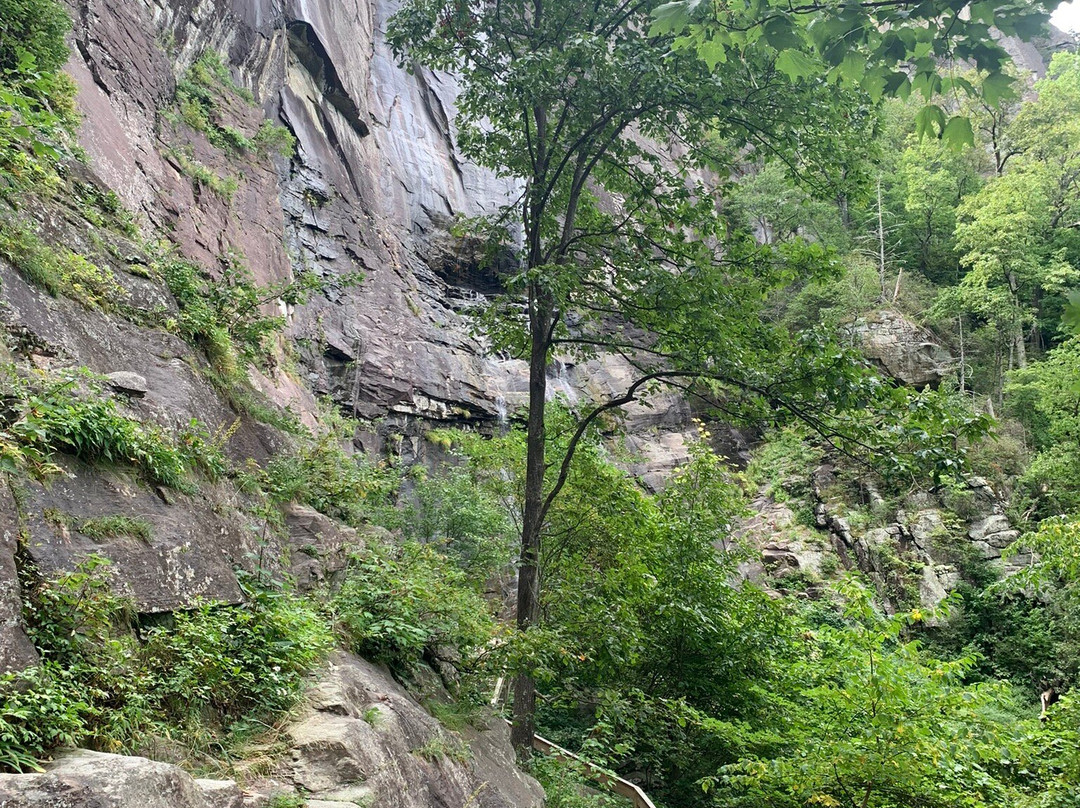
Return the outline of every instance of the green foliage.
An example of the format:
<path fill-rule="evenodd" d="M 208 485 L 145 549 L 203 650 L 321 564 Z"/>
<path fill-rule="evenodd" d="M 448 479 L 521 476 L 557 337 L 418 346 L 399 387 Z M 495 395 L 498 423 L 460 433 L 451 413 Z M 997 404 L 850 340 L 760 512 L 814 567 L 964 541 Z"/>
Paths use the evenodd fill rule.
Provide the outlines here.
<path fill-rule="evenodd" d="M 252 576 L 240 576 L 245 602 L 236 606 L 204 604 L 151 624 L 137 625 L 132 604 L 112 592 L 106 560 L 93 555 L 75 571 L 48 581 L 24 577 L 24 615 L 30 636 L 41 656 L 41 666 L 22 673 L 6 675 L 0 683 L 0 766 L 17 770 L 32 768 L 57 745 L 74 743 L 108 751 L 135 751 L 147 733 L 163 734 L 197 745 L 206 728 L 235 731 L 252 722 L 265 721 L 294 705 L 303 691 L 305 677 L 330 648 L 331 635 L 314 606 L 278 583 Z"/>
<path fill-rule="evenodd" d="M 413 750 L 413 753 L 431 762 L 438 762 L 446 758 L 458 763 L 468 763 L 472 757 L 472 753 L 467 744 L 459 737 L 439 733 L 434 735 L 421 746 Z"/>
<path fill-rule="evenodd" d="M 330 606 L 336 625 L 350 648 L 358 654 L 386 662 L 404 672 L 421 659 L 426 649 L 447 646 L 460 649 L 465 655 L 485 644 L 492 635 L 493 625 L 485 603 L 465 574 L 448 559 L 429 546 L 408 542 L 399 547 L 370 544 L 351 558 L 345 577 Z"/>
<path fill-rule="evenodd" d="M 194 610 L 172 614 L 171 625 L 152 627 L 144 631 L 144 653 L 159 669 L 152 687 L 160 709 L 177 720 L 209 710 L 216 719 L 228 722 L 277 714 L 295 705 L 303 691 L 306 676 L 331 648 L 332 637 L 314 605 L 292 593 L 280 584 L 254 576 L 240 575 L 245 602 L 238 607 L 205 603 Z"/>
<path fill-rule="evenodd" d="M 227 203 L 231 201 L 239 186 L 237 178 L 232 176 L 222 177 L 187 153 L 180 150 L 173 149 L 168 151 L 169 156 L 175 161 L 180 171 L 194 181 L 197 190 L 205 187 L 222 199 Z"/>
<path fill-rule="evenodd" d="M 919 133 L 941 138 L 957 146 L 972 142 L 971 122 L 959 115 L 948 119 L 944 108 L 932 102 L 936 94 L 947 96 L 978 91 L 970 80 L 942 67 L 944 57 L 972 61 L 978 70 L 990 73 L 978 90 L 991 106 L 1010 94 L 1013 78 L 1003 71 L 1008 57 L 990 36 L 989 25 L 1027 40 L 1043 32 L 1050 14 L 1044 6 L 1025 3 L 981 4 L 967 17 L 945 2 L 926 3 L 913 10 L 873 2 L 851 3 L 842 8 L 792 6 L 777 2 L 759 2 L 736 8 L 710 8 L 692 0 L 677 0 L 652 7 L 652 35 L 680 34 L 675 46 L 696 52 L 715 74 L 725 77 L 750 59 L 766 57 L 774 61 L 779 75 L 794 85 L 822 83 L 838 89 L 857 88 L 875 102 L 885 96 L 905 98 L 921 94 L 927 104 L 918 113 Z"/>
<path fill-rule="evenodd" d="M 149 543 L 152 537 L 152 525 L 144 519 L 121 515 L 113 515 L 85 519 L 78 523 L 77 530 L 92 539 L 98 540 L 121 537 L 135 538 Z"/>
<path fill-rule="evenodd" d="M 1043 360 L 1010 374 L 1006 388 L 1012 410 L 1031 435 L 1038 451 L 1020 476 L 1017 493 L 1036 516 L 1043 517 L 1080 511 L 1080 454 L 1077 449 L 1077 439 L 1080 434 L 1080 363 L 1080 337 L 1071 337 L 1061 345 L 1049 352 Z"/>
<path fill-rule="evenodd" d="M 398 486 L 399 475 L 392 467 L 369 461 L 364 455 L 347 453 L 342 446 L 342 437 L 330 430 L 316 437 L 302 442 L 295 452 L 275 456 L 257 478 L 257 483 L 273 503 L 302 502 L 325 514 L 355 526 L 372 521 L 387 521 L 393 526 L 392 502 Z"/>
<path fill-rule="evenodd" d="M 10 672 L 0 675 L 0 770 L 22 772 L 40 769 L 39 762 L 55 747 L 75 743 L 84 730 L 83 712 L 89 708 L 46 667 L 36 667 L 20 672 Z"/>
<path fill-rule="evenodd" d="M 197 468 L 209 471 L 220 466 L 219 460 L 205 444 L 178 441 L 158 427 L 141 423 L 121 413 L 114 399 L 106 395 L 99 382 L 89 373 L 67 374 L 55 380 L 48 377 L 24 378 L 8 367 L 1 382 L 8 398 L 0 449 L 0 458 L 8 471 L 28 470 L 40 476 L 54 470 L 49 461 L 54 451 L 71 454 L 88 463 L 122 463 L 138 468 L 148 480 L 186 491 L 193 490 L 188 473 Z M 79 384 L 87 389 L 80 394 Z"/>
<path fill-rule="evenodd" d="M 777 501 L 808 501 L 812 493 L 812 476 L 815 468 L 822 462 L 824 455 L 821 449 L 809 441 L 805 429 L 793 427 L 781 430 L 772 436 L 756 451 L 747 471 L 749 477 L 760 486 L 764 486 L 765 493 Z"/>
<path fill-rule="evenodd" d="M 267 804 L 267 808 L 305 808 L 307 801 L 302 795 L 296 792 L 286 791 L 281 791 L 271 795 Z"/>
<path fill-rule="evenodd" d="M 447 554 L 474 580 L 483 580 L 507 568 L 513 559 L 517 533 L 503 503 L 490 492 L 477 486 L 470 471 L 459 468 L 449 468 L 436 475 L 424 475 L 417 481 L 413 490 L 414 506 L 406 509 L 403 527 L 405 534 L 423 543 L 435 543 L 443 545 Z"/>
<path fill-rule="evenodd" d="M 626 805 L 625 801 L 599 790 L 597 785 L 586 778 L 583 767 L 572 762 L 563 761 L 551 756 L 535 756 L 530 763 L 528 770 L 540 783 L 544 790 L 546 800 L 544 804 L 550 808 L 615 808 L 615 806 Z"/>
<path fill-rule="evenodd" d="M 67 58 L 68 50 L 64 40 L 71 23 L 63 5 L 53 0 L 4 0 L 0 5 L 0 176 L 5 184 L 19 188 L 50 181 L 54 175 L 55 164 L 65 152 L 78 118 L 74 107 L 75 85 L 60 69 Z"/>
<path fill-rule="evenodd" d="M 290 157 L 294 154 L 296 146 L 296 140 L 288 128 L 266 120 L 261 124 L 259 129 L 251 140 L 252 144 L 261 154 L 277 154 L 284 157 Z"/>
<path fill-rule="evenodd" d="M 127 299 L 127 293 L 109 269 L 96 266 L 85 257 L 66 248 L 54 248 L 42 241 L 27 224 L 16 220 L 0 221 L 0 255 L 12 263 L 27 280 L 55 297 L 61 295 L 71 298 L 90 308 L 110 310 L 117 307 Z"/>
<path fill-rule="evenodd" d="M 790 707 L 784 727 L 785 751 L 774 757 L 747 756 L 703 782 L 708 790 L 717 789 L 715 804 L 729 806 L 883 806 L 916 805 L 937 806 L 1010 804 L 1013 798 L 1008 747 L 1014 739 L 1010 727 L 992 712 L 1013 709 L 1008 691 L 994 686 L 965 687 L 962 682 L 975 660 L 968 658 L 949 662 L 922 657 L 916 644 L 901 639 L 906 624 L 923 619 L 918 610 L 886 619 L 878 613 L 868 593 L 850 582 L 843 586 L 846 622 L 841 626 L 821 625 L 806 634 L 807 647 L 794 673 L 803 686 Z"/>
<path fill-rule="evenodd" d="M 267 120 L 263 121 L 256 133 L 250 137 L 233 127 L 222 123 L 222 100 L 225 93 L 234 93 L 250 104 L 254 99 L 249 91 L 236 85 L 232 80 L 228 70 L 218 54 L 208 51 L 203 53 L 177 83 L 176 100 L 180 119 L 191 128 L 204 134 L 213 146 L 227 152 L 242 153 L 254 150 L 262 155 L 279 154 L 288 158 L 294 153 L 296 140 L 287 128 Z M 216 191 L 208 181 L 204 183 Z"/>

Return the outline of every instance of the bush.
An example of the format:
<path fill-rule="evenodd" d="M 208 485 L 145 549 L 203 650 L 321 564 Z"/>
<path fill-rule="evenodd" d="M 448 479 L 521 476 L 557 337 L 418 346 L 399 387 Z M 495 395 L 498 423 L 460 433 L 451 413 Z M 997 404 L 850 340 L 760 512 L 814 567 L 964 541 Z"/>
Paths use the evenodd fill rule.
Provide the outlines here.
<path fill-rule="evenodd" d="M 64 248 L 53 248 L 46 244 L 25 224 L 15 221 L 0 222 L 0 255 L 12 263 L 27 280 L 55 297 L 61 295 L 77 300 L 88 307 L 108 310 L 114 308 L 126 299 L 127 293 L 109 269 L 99 267 L 83 256 Z"/>
<path fill-rule="evenodd" d="M 498 500 L 476 482 L 466 469 L 450 468 L 436 476 L 425 476 L 417 482 L 414 492 L 416 504 L 406 512 L 405 533 L 422 542 L 442 544 L 449 556 L 475 580 L 484 580 L 509 566 L 514 558 L 517 536 L 506 510 Z"/>
<path fill-rule="evenodd" d="M 808 442 L 803 431 L 796 428 L 786 428 L 771 435 L 767 442 L 756 450 L 747 471 L 752 480 L 766 487 L 767 494 L 778 501 L 808 500 L 811 494 L 811 478 L 816 467 L 822 462 L 823 452 Z"/>
<path fill-rule="evenodd" d="M 75 694 L 62 684 L 63 678 L 50 671 L 49 665 L 16 673 L 12 672 L 0 675 L 0 770 L 18 771 L 41 770 L 37 762 L 55 747 L 74 743 L 84 733 L 83 715 L 89 706 L 75 698 Z"/>
<path fill-rule="evenodd" d="M 55 168 L 41 158 L 56 162 L 78 120 L 74 105 L 75 83 L 60 70 L 69 53 L 64 38 L 71 24 L 66 11 L 56 0 L 0 0 L 0 175 L 7 183 L 17 187 L 55 180 Z"/>
<path fill-rule="evenodd" d="M 392 519 L 385 518 L 394 514 L 392 502 L 398 486 L 398 476 L 394 469 L 369 462 L 361 455 L 348 454 L 342 447 L 339 435 L 327 432 L 317 438 L 307 441 L 294 453 L 275 457 L 257 477 L 258 485 L 275 505 L 301 501 L 320 512 L 354 526 L 373 521 L 392 523 Z"/>
<path fill-rule="evenodd" d="M 152 661 L 156 671 L 152 688 L 164 714 L 179 724 L 188 716 L 204 715 L 208 711 L 219 720 L 234 721 L 250 716 L 263 717 L 291 708 L 303 692 L 304 678 L 332 647 L 332 635 L 313 605 L 281 585 L 244 574 L 240 578 L 246 602 L 239 606 L 205 604 L 194 610 L 174 614 L 172 624 L 147 630 L 143 657 Z"/>
<path fill-rule="evenodd" d="M 46 582 L 24 574 L 24 612 L 29 634 L 42 657 L 40 667 L 0 678 L 0 769 L 27 770 L 60 744 L 79 744 L 106 751 L 135 751 L 147 733 L 170 735 L 198 745 L 219 729 L 236 730 L 273 717 L 294 705 L 303 692 L 305 677 L 331 648 L 332 634 L 314 606 L 280 583 L 249 575 L 240 577 L 245 600 L 241 605 L 204 604 L 188 612 L 178 612 L 152 626 L 140 626 L 130 602 L 114 594 L 109 584 L 107 560 L 93 555 L 75 571 Z"/>
<path fill-rule="evenodd" d="M 27 471 L 41 478 L 56 470 L 50 459 L 55 452 L 68 453 L 89 464 L 122 463 L 136 467 L 151 481 L 189 492 L 195 490 L 188 480 L 188 471 L 214 469 L 224 462 L 219 448 L 189 441 L 180 444 L 158 427 L 141 423 L 120 413 L 114 400 L 107 395 L 93 375 L 84 370 L 55 380 L 45 377 L 33 380 L 20 377 L 12 367 L 0 368 L 0 393 L 6 398 L 6 412 L 0 416 L 0 470 Z M 87 390 L 85 397 L 78 395 L 77 386 L 81 381 Z"/>
<path fill-rule="evenodd" d="M 582 765 L 548 756 L 534 756 L 528 770 L 540 783 L 544 790 L 546 808 L 611 808 L 628 805 L 628 802 L 612 795 L 597 790 L 602 787 L 586 778 Z"/>
<path fill-rule="evenodd" d="M 0 0 L 0 75 L 24 74 L 29 71 L 28 64 L 41 73 L 51 73 L 59 70 L 68 59 L 68 50 L 64 39 L 70 27 L 70 20 L 62 5 L 52 0 Z"/>
<path fill-rule="evenodd" d="M 363 553 L 352 556 L 343 584 L 331 603 L 335 622 L 351 649 L 358 654 L 385 662 L 405 671 L 420 660 L 425 650 L 443 646 L 455 647 L 466 653 L 488 641 L 494 626 L 484 601 L 460 570 L 431 547 L 410 542 L 401 547 L 371 545 Z"/>

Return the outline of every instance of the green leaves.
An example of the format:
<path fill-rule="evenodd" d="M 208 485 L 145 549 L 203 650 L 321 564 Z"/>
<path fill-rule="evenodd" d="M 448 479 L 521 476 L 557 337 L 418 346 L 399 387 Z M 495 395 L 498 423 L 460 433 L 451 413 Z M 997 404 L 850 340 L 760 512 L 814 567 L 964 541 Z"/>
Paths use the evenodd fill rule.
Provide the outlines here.
<path fill-rule="evenodd" d="M 1004 73 L 994 72 L 983 79 L 981 85 L 982 95 L 991 106 L 997 106 L 1004 100 L 1014 97 L 1013 85 L 1015 82 L 1015 78 Z"/>
<path fill-rule="evenodd" d="M 652 12 L 653 22 L 650 32 L 650 36 L 654 36 L 682 32 L 690 22 L 695 12 L 701 4 L 701 0 L 676 0 L 656 7 Z"/>
<path fill-rule="evenodd" d="M 935 104 L 928 104 L 918 111 L 915 118 L 917 137 L 922 138 L 927 136 L 937 137 L 943 134 L 946 124 L 946 116 L 941 107 Z"/>
<path fill-rule="evenodd" d="M 808 77 L 814 74 L 819 68 L 817 61 L 798 50 L 792 49 L 785 49 L 780 52 L 776 62 L 777 69 L 787 75 L 790 79 L 795 80 Z"/>
<path fill-rule="evenodd" d="M 974 135 L 970 119 L 964 116 L 953 116 L 945 126 L 941 136 L 943 141 L 950 146 L 958 150 L 963 147 L 975 145 Z"/>

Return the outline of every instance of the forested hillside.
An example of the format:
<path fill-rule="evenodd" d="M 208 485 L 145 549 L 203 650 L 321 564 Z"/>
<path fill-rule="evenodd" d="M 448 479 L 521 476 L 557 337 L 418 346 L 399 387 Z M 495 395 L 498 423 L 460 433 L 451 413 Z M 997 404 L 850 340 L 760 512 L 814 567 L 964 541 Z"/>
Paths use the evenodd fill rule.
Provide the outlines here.
<path fill-rule="evenodd" d="M 493 2 L 96 4 L 0 0 L 0 807 L 276 808 L 620 806 L 602 770 L 640 786 L 657 807 L 1062 808 L 1080 805 L 1080 65 L 1074 39 L 1045 27 L 1048 7 L 1024 2 L 807 4 Z"/>

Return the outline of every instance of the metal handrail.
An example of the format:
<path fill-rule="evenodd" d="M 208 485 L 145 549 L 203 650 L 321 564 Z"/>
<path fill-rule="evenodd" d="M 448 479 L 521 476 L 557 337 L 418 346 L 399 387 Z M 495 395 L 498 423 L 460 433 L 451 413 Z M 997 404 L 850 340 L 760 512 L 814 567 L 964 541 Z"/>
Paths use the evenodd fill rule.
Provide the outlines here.
<path fill-rule="evenodd" d="M 532 743 L 533 749 L 565 761 L 572 760 L 582 765 L 590 774 L 592 778 L 609 788 L 612 792 L 629 800 L 635 808 L 655 808 L 654 804 L 641 788 L 634 784 L 609 772 L 562 747 L 534 733 Z M 491 707 L 497 707 L 505 684 L 505 677 L 499 676 L 490 701 Z M 506 720 L 507 724 L 512 726 L 512 721 Z"/>
<path fill-rule="evenodd" d="M 605 785 L 614 793 L 631 801 L 635 808 L 655 808 L 654 804 L 639 786 L 608 772 L 592 763 L 540 736 L 533 735 L 533 748 L 537 750 L 564 760 L 570 759 L 579 763 L 586 769 L 590 771 L 592 778 Z"/>

